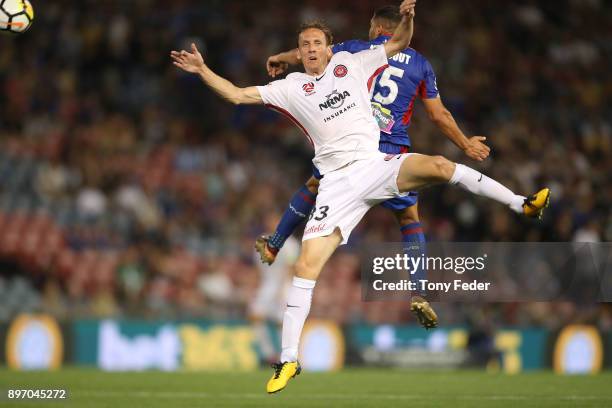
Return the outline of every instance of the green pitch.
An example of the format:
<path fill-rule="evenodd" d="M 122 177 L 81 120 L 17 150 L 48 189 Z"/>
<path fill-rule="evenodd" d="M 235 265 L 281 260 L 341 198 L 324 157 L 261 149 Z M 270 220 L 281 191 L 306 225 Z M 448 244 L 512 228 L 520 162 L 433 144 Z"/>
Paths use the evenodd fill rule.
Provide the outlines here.
<path fill-rule="evenodd" d="M 558 376 L 548 372 L 542 372 L 512 376 L 471 371 L 420 372 L 385 369 L 351 369 L 336 373 L 304 373 L 292 380 L 284 391 L 272 396 L 265 394 L 265 384 L 271 371 L 237 373 L 187 372 L 166 373 L 156 372 L 134 373 L 105 373 L 91 369 L 72 368 L 56 372 L 19 372 L 0 370 L 0 388 L 3 394 L 0 398 L 0 407 L 42 407 L 41 402 L 6 401 L 6 388 L 67 388 L 70 399 L 59 403 L 43 403 L 48 408 L 60 406 L 101 408 L 142 407 L 310 407 L 482 407 L 557 407 L 564 406 L 597 407 L 612 406 L 612 372 L 596 376 Z"/>

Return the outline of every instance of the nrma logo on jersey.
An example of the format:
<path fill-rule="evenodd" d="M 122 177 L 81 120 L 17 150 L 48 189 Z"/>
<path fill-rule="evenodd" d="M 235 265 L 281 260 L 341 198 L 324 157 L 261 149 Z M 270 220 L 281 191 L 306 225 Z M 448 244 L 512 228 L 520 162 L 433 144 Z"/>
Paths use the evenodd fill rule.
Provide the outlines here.
<path fill-rule="evenodd" d="M 321 111 L 329 108 L 333 109 L 337 109 L 343 106 L 345 99 L 351 95 L 348 91 L 339 92 L 335 89 L 332 93 L 326 96 L 326 101 L 318 105 Z"/>

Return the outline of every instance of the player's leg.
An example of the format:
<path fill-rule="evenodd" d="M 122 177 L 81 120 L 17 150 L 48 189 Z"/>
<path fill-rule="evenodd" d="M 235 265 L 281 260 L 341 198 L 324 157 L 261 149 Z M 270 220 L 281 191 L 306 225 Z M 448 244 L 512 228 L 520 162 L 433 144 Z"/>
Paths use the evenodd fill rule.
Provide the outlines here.
<path fill-rule="evenodd" d="M 304 241 L 301 253 L 295 265 L 295 276 L 287 297 L 287 306 L 283 320 L 281 362 L 297 360 L 298 343 L 303 325 L 310 308 L 310 304 L 314 287 L 322 268 L 343 239 L 337 228 L 332 234 L 325 237 L 319 237 Z"/>
<path fill-rule="evenodd" d="M 404 244 L 404 250 L 409 255 L 419 256 L 425 252 L 426 248 L 426 242 L 422 227 L 419 219 L 417 199 L 419 198 L 416 192 L 412 192 L 407 196 L 393 198 L 382 203 L 381 206 L 392 211 L 399 225 L 401 237 Z M 410 280 L 417 281 L 426 278 L 424 271 L 420 268 L 416 272 L 410 276 Z M 419 291 L 418 294 L 423 295 Z"/>
<path fill-rule="evenodd" d="M 385 189 L 389 191 L 384 198 L 390 198 L 398 190 L 394 180 L 390 180 L 388 165 L 372 171 L 372 165 L 385 156 L 381 154 L 374 160 L 359 161 L 327 174 L 321 181 L 321 187 L 316 200 L 316 209 L 312 212 L 304 231 L 302 248 L 295 266 L 295 276 L 287 298 L 287 304 L 283 318 L 281 362 L 275 366 L 275 373 L 268 383 L 267 388 L 269 393 L 280 391 L 286 386 L 289 379 L 299 373 L 298 356 L 299 341 L 304 323 L 308 315 L 315 283 L 323 267 L 338 246 L 347 242 L 351 232 L 371 207 L 377 204 L 376 199 L 369 199 L 371 189 Z"/>
<path fill-rule="evenodd" d="M 426 242 L 424 233 L 419 219 L 418 210 L 418 205 L 416 200 L 416 196 L 409 196 L 408 199 L 412 198 L 413 204 L 407 207 L 394 209 L 394 214 L 399 225 L 405 250 L 414 255 L 419 256 L 425 253 L 426 249 Z M 420 267 L 411 277 L 411 280 L 416 281 L 426 279 L 425 271 Z M 420 295 L 424 295 L 424 293 L 416 292 Z"/>
<path fill-rule="evenodd" d="M 298 348 L 302 330 L 310 309 L 314 287 L 317 279 L 324 265 L 342 241 L 342 235 L 337 227 L 332 234 L 327 236 L 314 238 L 304 241 L 300 255 L 295 266 L 295 276 L 291 287 L 288 292 L 286 309 L 283 317 L 281 362 L 273 366 L 275 371 L 267 386 L 267 393 L 273 393 L 278 392 L 286 386 L 288 381 L 300 372 L 298 361 Z"/>
<path fill-rule="evenodd" d="M 256 239 L 255 247 L 260 256 L 262 262 L 272 265 L 278 252 L 282 247 L 287 239 L 294 231 L 308 216 L 313 208 L 318 190 L 319 182 L 317 178 L 318 172 L 315 170 L 312 177 L 294 194 L 275 231 L 271 236 L 262 236 Z"/>
<path fill-rule="evenodd" d="M 397 185 L 400 191 L 413 191 L 431 184 L 444 182 L 457 185 L 475 194 L 489 198 L 506 205 L 514 211 L 532 217 L 541 216 L 542 211 L 548 204 L 550 191 L 546 188 L 531 196 L 526 197 L 515 194 L 509 189 L 498 182 L 471 168 L 461 164 L 454 163 L 441 156 L 430 156 L 418 154 L 412 154 L 405 158 L 400 168 L 397 180 Z"/>
<path fill-rule="evenodd" d="M 420 221 L 418 211 L 417 194 L 412 194 L 406 197 L 399 197 L 395 199 L 389 200 L 381 205 L 393 209 L 394 214 L 400 226 L 405 253 L 412 257 L 419 257 L 426 254 L 426 239 Z M 418 290 L 412 294 L 411 301 L 411 309 L 420 324 L 427 329 L 436 327 L 438 320 L 437 315 L 429 303 L 426 299 L 426 291 L 422 290 Z M 424 268 L 420 267 L 413 273 L 411 273 L 410 280 L 416 282 L 427 279 L 427 273 Z"/>

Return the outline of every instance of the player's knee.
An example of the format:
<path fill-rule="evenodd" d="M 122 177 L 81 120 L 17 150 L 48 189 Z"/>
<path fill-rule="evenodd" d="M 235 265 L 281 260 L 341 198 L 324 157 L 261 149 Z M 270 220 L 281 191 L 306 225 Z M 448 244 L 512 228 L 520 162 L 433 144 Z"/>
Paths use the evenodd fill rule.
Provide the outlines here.
<path fill-rule="evenodd" d="M 418 214 L 416 210 L 416 205 L 401 211 L 397 211 L 395 214 L 397 220 L 400 225 L 403 226 L 415 223 L 420 222 Z"/>
<path fill-rule="evenodd" d="M 433 156 L 432 161 L 434 171 L 434 177 L 441 181 L 446 181 L 450 180 L 455 170 L 455 164 L 442 156 Z"/>
<path fill-rule="evenodd" d="M 312 263 L 311 263 L 304 259 L 299 259 L 296 263 L 294 267 L 295 271 L 295 276 L 305 279 L 315 280 L 318 278 L 319 272 L 316 266 Z"/>
<path fill-rule="evenodd" d="M 319 180 L 313 177 L 310 177 L 306 184 L 307 189 L 313 194 L 318 194 Z"/>

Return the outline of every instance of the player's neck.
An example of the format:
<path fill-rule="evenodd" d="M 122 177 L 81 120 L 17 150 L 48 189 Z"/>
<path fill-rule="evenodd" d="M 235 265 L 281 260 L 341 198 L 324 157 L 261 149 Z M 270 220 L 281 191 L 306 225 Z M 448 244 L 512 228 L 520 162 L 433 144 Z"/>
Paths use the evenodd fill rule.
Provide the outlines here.
<path fill-rule="evenodd" d="M 323 74 L 328 64 L 328 63 L 323 66 L 321 66 L 314 68 L 306 68 L 305 66 L 305 73 L 308 75 L 315 77 L 317 77 Z"/>
<path fill-rule="evenodd" d="M 319 77 L 325 71 L 323 70 L 319 71 L 306 71 L 305 73 L 310 76 L 313 77 Z"/>

